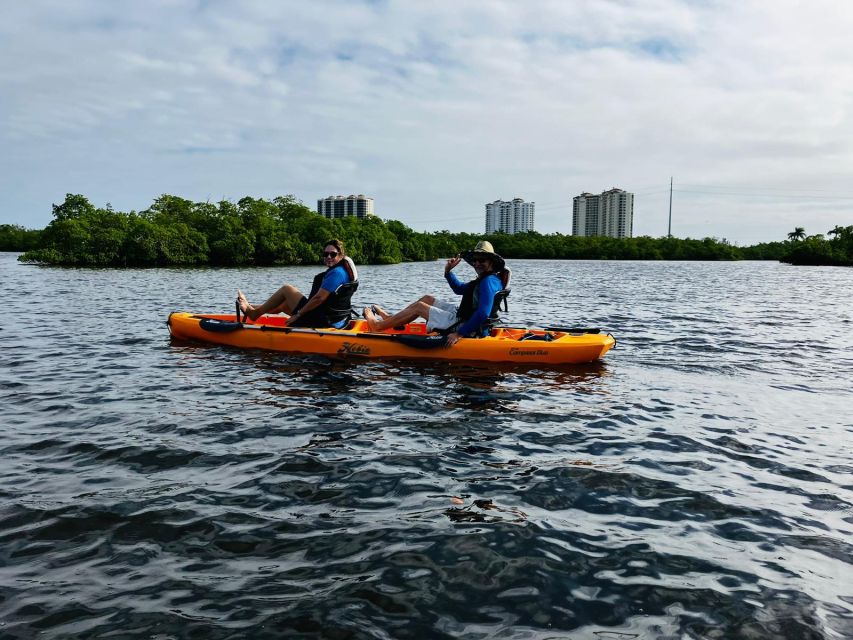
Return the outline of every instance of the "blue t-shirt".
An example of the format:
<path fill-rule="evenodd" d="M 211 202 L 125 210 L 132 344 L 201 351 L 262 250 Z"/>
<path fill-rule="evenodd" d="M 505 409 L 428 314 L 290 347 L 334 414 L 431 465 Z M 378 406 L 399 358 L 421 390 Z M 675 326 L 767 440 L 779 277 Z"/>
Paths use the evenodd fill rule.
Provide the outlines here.
<path fill-rule="evenodd" d="M 348 272 L 344 267 L 338 265 L 330 270 L 325 274 L 320 288 L 331 294 L 335 293 L 340 286 L 350 282 L 350 278 Z M 335 328 L 343 328 L 348 322 L 347 318 L 331 325 Z"/>
<path fill-rule="evenodd" d="M 500 278 L 493 273 L 479 281 L 478 304 L 470 318 L 455 330 L 462 336 L 467 336 L 481 327 L 489 317 L 494 303 L 495 294 L 503 288 Z M 472 283 L 462 283 L 453 272 L 449 272 L 446 277 L 453 291 L 459 295 L 463 295 L 467 286 Z"/>
<path fill-rule="evenodd" d="M 349 273 L 341 266 L 337 266 L 327 272 L 324 277 L 321 285 L 321 289 L 325 290 L 330 294 L 334 293 L 343 284 L 350 283 Z"/>

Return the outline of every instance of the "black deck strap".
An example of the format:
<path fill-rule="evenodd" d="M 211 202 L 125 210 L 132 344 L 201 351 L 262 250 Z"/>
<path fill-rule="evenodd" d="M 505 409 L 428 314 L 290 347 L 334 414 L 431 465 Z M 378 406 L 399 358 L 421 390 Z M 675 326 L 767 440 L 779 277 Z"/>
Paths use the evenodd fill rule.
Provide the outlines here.
<path fill-rule="evenodd" d="M 454 333 L 462 323 L 462 321 L 457 319 L 456 321 L 446 328 L 442 329 L 435 329 L 434 331 L 440 335 L 438 336 L 444 337 L 448 336 L 450 333 Z"/>
<path fill-rule="evenodd" d="M 200 327 L 204 330 L 211 332 L 222 333 L 228 333 L 243 328 L 242 324 L 238 322 L 220 320 L 213 318 L 203 318 L 200 322 Z"/>
<path fill-rule="evenodd" d="M 583 334 L 599 334 L 602 330 L 598 328 L 568 327 L 548 326 L 543 328 L 545 331 L 553 331 L 566 333 Z"/>
<path fill-rule="evenodd" d="M 540 341 L 551 342 L 554 340 L 554 336 L 550 333 L 546 333 L 542 335 L 538 335 L 531 332 L 519 338 L 519 341 Z"/>

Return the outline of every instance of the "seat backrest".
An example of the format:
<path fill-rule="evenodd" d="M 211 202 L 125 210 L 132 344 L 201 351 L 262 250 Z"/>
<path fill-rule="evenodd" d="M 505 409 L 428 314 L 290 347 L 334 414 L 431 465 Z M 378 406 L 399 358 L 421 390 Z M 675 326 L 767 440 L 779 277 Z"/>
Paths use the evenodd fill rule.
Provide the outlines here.
<path fill-rule="evenodd" d="M 358 315 L 357 311 L 351 306 L 352 297 L 359 287 L 359 281 L 357 280 L 351 282 L 340 284 L 334 292 L 336 300 L 329 304 L 334 315 L 347 313 L 347 319 L 350 320 Z"/>
<path fill-rule="evenodd" d="M 502 271 L 497 274 L 500 278 L 504 289 L 508 290 L 510 288 L 511 276 L 511 270 L 506 266 Z"/>
<path fill-rule="evenodd" d="M 502 289 L 495 294 L 495 295 L 491 312 L 489 316 L 490 319 L 497 319 L 500 311 L 508 312 L 508 305 L 507 301 L 508 297 L 511 292 L 511 289 Z"/>
<path fill-rule="evenodd" d="M 503 288 L 496 293 L 494 299 L 491 311 L 488 319 L 485 324 L 485 327 L 490 330 L 500 323 L 499 311 L 508 312 L 508 297 L 511 292 L 509 286 L 511 279 L 511 270 L 505 267 L 501 272 L 497 274 L 502 282 Z"/>
<path fill-rule="evenodd" d="M 358 280 L 351 282 L 347 283 L 343 283 L 333 292 L 340 295 L 350 293 L 354 293 L 358 290 L 359 282 Z"/>
<path fill-rule="evenodd" d="M 509 268 L 505 268 L 497 274 L 501 281 L 503 288 L 495 294 L 493 305 L 489 317 L 491 319 L 498 319 L 498 313 L 501 309 L 501 305 L 503 305 L 503 311 L 508 313 L 508 306 L 507 299 L 511 291 L 509 286 L 511 281 L 511 271 Z"/>

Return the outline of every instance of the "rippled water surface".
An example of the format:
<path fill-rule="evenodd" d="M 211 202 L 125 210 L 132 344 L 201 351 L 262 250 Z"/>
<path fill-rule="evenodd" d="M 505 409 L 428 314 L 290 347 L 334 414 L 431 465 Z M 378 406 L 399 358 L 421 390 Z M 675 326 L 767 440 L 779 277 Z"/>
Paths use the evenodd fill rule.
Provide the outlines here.
<path fill-rule="evenodd" d="M 853 269 L 789 267 L 770 262 L 707 263 L 515 261 L 508 323 L 579 323 L 604 327 L 620 341 L 601 363 L 557 370 L 479 368 L 397 362 L 339 361 L 169 342 L 165 321 L 170 310 L 230 311 L 238 285 L 256 300 L 288 280 L 306 288 L 316 268 L 245 269 L 73 270 L 18 265 L 13 254 L 0 254 L 0 278 L 9 302 L 0 324 L 0 448 L 0 638 L 576 638 L 598 640 L 645 638 L 852 638 L 853 630 Z M 440 262 L 363 268 L 357 302 L 398 306 L 425 293 L 444 293 Z"/>

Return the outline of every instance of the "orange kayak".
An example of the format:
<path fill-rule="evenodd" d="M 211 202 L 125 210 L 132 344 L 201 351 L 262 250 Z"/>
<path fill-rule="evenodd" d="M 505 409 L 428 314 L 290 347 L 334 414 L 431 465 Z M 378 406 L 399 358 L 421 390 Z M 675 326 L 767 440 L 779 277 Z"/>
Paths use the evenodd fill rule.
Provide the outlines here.
<path fill-rule="evenodd" d="M 417 322 L 380 332 L 370 332 L 365 320 L 353 320 L 345 329 L 316 329 L 286 326 L 286 316 L 264 316 L 254 321 L 237 322 L 234 314 L 199 314 L 176 312 L 169 315 L 168 324 L 172 338 L 245 348 L 320 355 L 333 357 L 441 360 L 553 365 L 587 363 L 603 357 L 616 343 L 612 335 L 602 333 L 597 329 L 552 328 L 536 329 L 501 327 L 492 329 L 489 336 L 481 338 L 463 338 L 451 347 L 444 346 L 444 336 L 427 333 L 425 323 Z"/>

